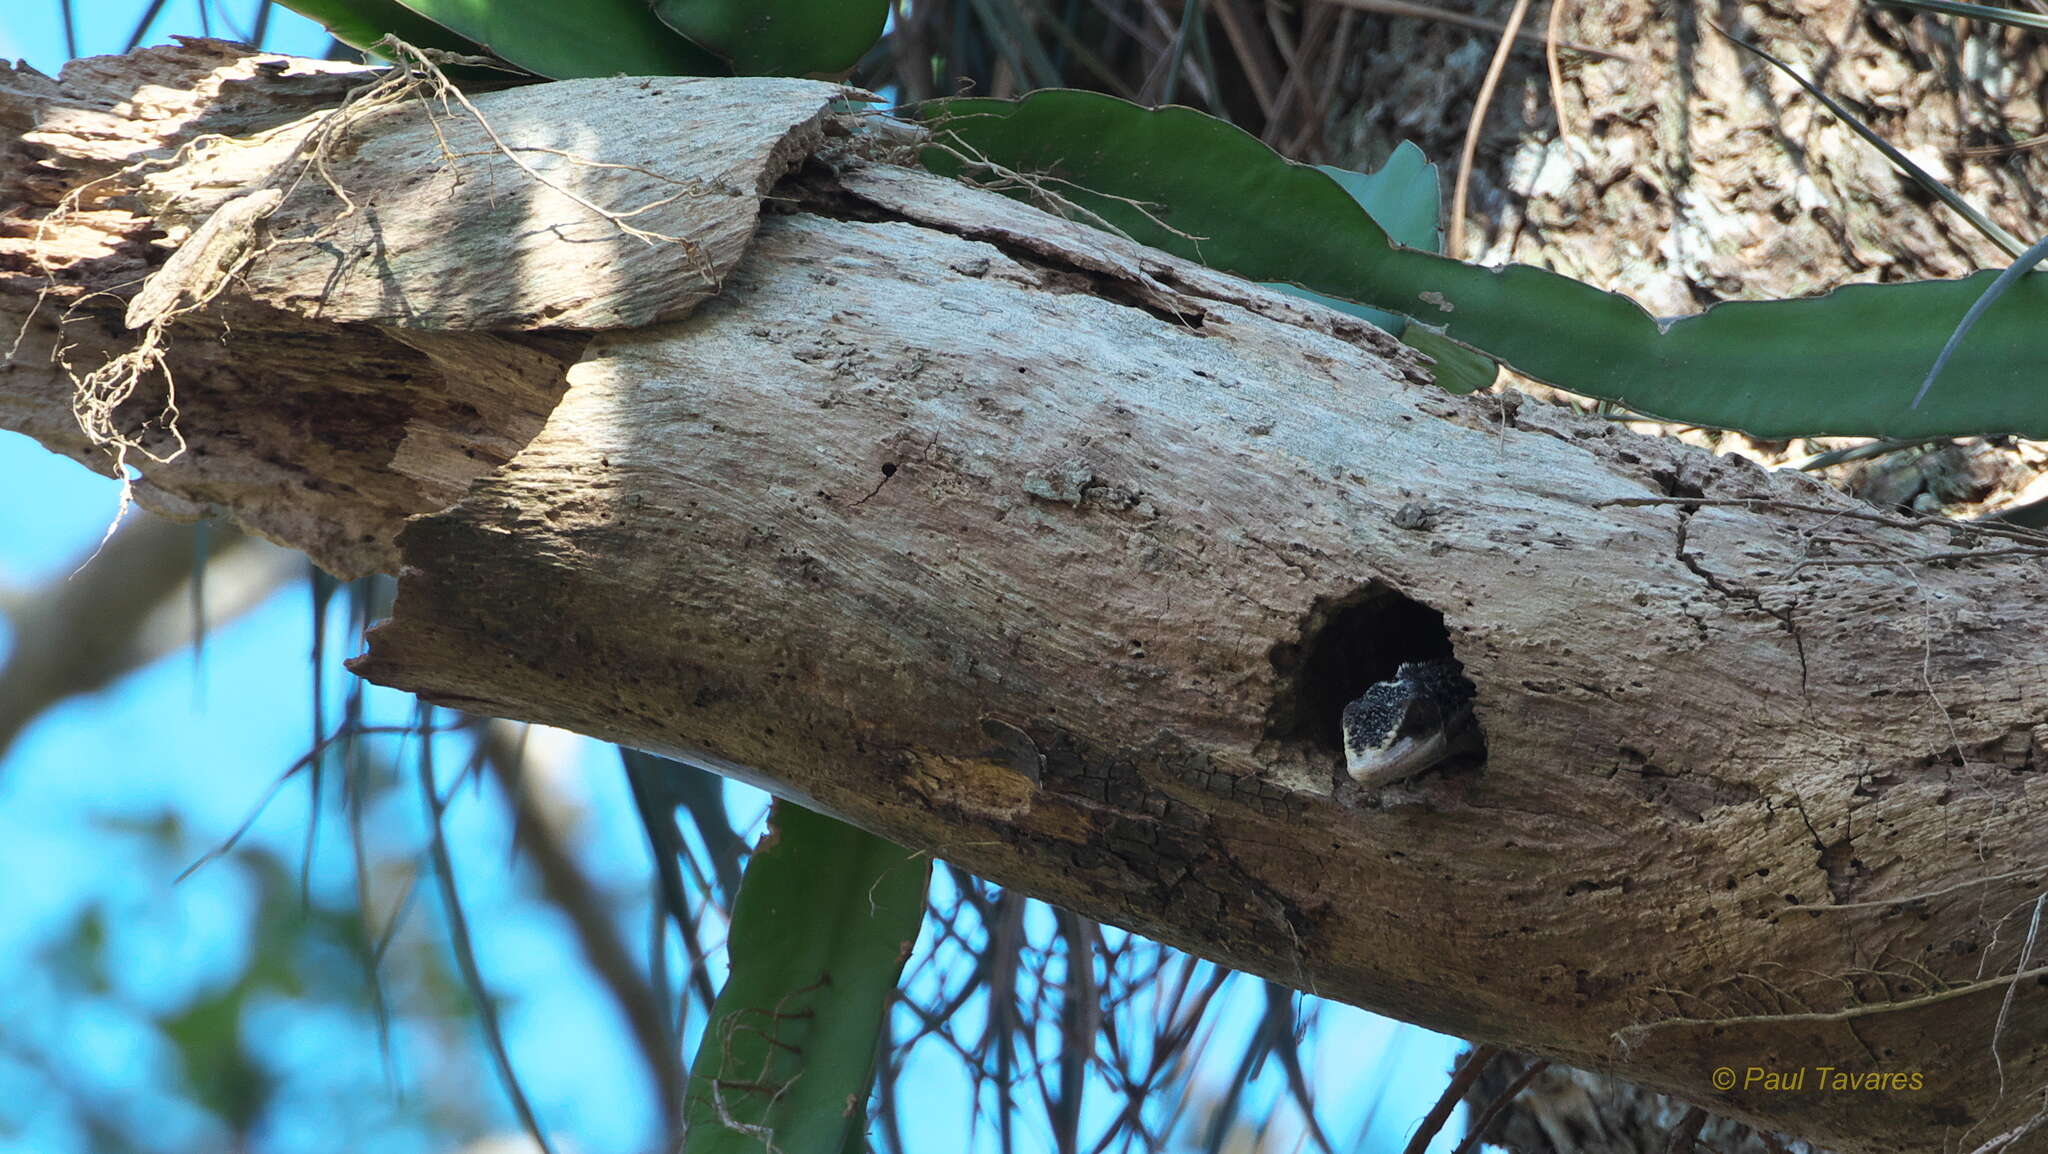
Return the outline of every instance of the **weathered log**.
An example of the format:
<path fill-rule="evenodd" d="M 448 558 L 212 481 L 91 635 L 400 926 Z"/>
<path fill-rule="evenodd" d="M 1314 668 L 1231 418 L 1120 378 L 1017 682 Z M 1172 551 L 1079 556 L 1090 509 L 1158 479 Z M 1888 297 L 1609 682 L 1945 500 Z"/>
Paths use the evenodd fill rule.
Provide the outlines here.
<path fill-rule="evenodd" d="M 1799 475 L 1774 474 L 1513 395 L 1452 398 L 1431 386 L 1421 358 L 1361 322 L 887 161 L 885 148 L 818 85 L 812 114 L 755 119 L 727 92 L 720 119 L 671 125 L 680 155 L 704 132 L 764 138 L 757 191 L 687 229 L 748 237 L 686 318 L 629 328 L 670 301 L 598 301 L 576 315 L 602 333 L 545 328 L 550 305 L 520 294 L 516 322 L 442 309 L 431 329 L 365 311 L 335 323 L 275 256 L 323 227 L 312 203 L 281 219 L 239 282 L 170 330 L 184 456 L 140 460 L 139 499 L 187 514 L 215 508 L 344 572 L 398 571 L 399 604 L 354 667 L 366 678 L 467 710 L 564 726 L 738 775 L 1027 892 L 1269 978 L 1458 1034 L 1617 1073 L 1740 1118 L 1848 1150 L 1968 1149 L 2035 1118 L 2048 1077 L 2031 916 L 2048 872 L 2040 799 L 2048 755 L 2048 605 L 2038 552 L 1969 528 L 1880 514 Z M 47 291 L 0 383 L 0 422 L 104 469 L 111 458 L 71 421 L 71 380 L 45 359 L 68 307 L 72 365 L 133 342 L 117 318 L 151 252 L 152 204 L 193 180 L 224 196 L 249 190 L 197 157 L 128 177 L 49 125 L 122 83 L 104 64 L 58 87 L 19 76 L 1 92 L 0 194 L 24 204 L 0 249 L 0 312 L 18 323 Z M 1343 703 L 1404 660 L 1451 654 L 1477 685 L 1486 760 L 1367 795 L 1342 776 L 1335 724 Z M 351 275 L 375 276 L 366 246 L 446 215 L 435 168 L 339 171 L 366 226 L 320 237 Z M 275 99 L 279 125 L 306 112 L 290 69 L 200 42 L 140 60 L 159 73 L 234 70 L 238 110 Z M 1720 1086 L 1718 1069 L 1810 1072 L 1803 1091 Z M 606 160 L 606 85 L 594 82 L 576 147 Z M 509 126 L 524 100 L 573 111 L 558 91 L 512 90 L 478 105 Z M 132 108 L 134 139 L 162 153 L 184 137 Z M 1815 1086 L 1818 1068 L 1902 1079 L 1858 1091 Z M 517 183 L 521 171 L 479 145 L 468 178 Z M 50 214 L 65 192 L 102 176 L 93 213 Z M 355 127 L 365 141 L 417 127 L 415 107 Z M 470 230 L 480 270 L 507 251 Z M 587 227 L 582 205 L 527 206 Z"/>

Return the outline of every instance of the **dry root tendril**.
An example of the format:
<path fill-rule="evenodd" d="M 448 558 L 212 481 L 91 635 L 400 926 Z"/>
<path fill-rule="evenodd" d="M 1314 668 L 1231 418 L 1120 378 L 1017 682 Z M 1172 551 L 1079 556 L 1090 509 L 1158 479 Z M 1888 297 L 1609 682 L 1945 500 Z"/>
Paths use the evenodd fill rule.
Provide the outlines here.
<path fill-rule="evenodd" d="M 695 241 L 636 227 L 629 220 L 682 195 L 624 211 L 606 209 L 538 171 L 500 137 L 481 112 L 442 71 L 441 64 L 503 68 L 501 62 L 418 48 L 388 35 L 373 47 L 397 64 L 389 73 L 349 91 L 338 105 L 318 119 L 289 156 L 275 185 L 254 188 L 221 204 L 144 283 L 126 307 L 125 324 L 140 333 L 134 347 L 83 373 L 71 364 L 61 341 L 53 356 L 74 386 L 73 413 L 89 443 L 106 452 L 121 486 L 119 507 L 99 545 L 104 546 L 132 504 L 131 453 L 161 465 L 177 460 L 188 447 L 179 427 L 176 389 L 167 356 L 169 328 L 182 317 L 210 306 L 256 258 L 278 245 L 320 243 L 358 211 L 358 205 L 332 171 L 330 161 L 348 134 L 365 120 L 412 100 L 426 105 L 446 163 L 462 157 L 441 133 L 432 105 L 450 117 L 459 109 L 483 130 L 492 147 L 530 179 L 557 192 L 624 233 L 649 245 L 679 244 L 691 252 L 714 283 L 707 256 Z M 53 228 L 80 211 L 88 195 L 107 186 L 126 188 L 144 174 L 175 168 L 208 147 L 246 147 L 248 142 L 209 133 L 186 142 L 168 156 L 148 158 L 71 190 L 39 224 L 30 254 L 46 279 L 9 352 L 16 352 L 44 298 L 56 291 L 57 269 L 44 242 Z M 310 174 L 341 203 L 341 211 L 313 236 L 285 239 L 266 237 L 263 224 Z M 117 416 L 152 375 L 161 375 L 165 400 L 161 411 L 139 429 L 125 428 Z M 153 429 L 168 437 L 172 447 L 161 454 L 141 440 Z M 618 167 L 545 149 L 531 150 L 554 154 L 580 166 Z M 95 293 L 70 302 L 63 319 L 67 322 L 82 305 L 104 294 Z"/>

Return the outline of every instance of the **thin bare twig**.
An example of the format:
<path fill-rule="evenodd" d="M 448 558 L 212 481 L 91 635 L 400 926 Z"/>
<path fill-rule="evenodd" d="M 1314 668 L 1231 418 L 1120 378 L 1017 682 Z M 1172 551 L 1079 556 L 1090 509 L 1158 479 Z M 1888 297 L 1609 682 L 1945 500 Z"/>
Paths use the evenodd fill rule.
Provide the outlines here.
<path fill-rule="evenodd" d="M 543 1154 L 555 1154 L 533 1111 L 506 1051 L 496 1009 L 476 960 L 442 827 L 444 805 L 436 785 L 432 750 L 434 730 L 430 706 L 421 705 L 418 728 L 421 743 L 416 769 L 429 832 L 429 854 L 446 917 L 452 949 L 465 984 L 476 1001 L 479 1021 L 502 1084 L 520 1122 Z"/>
<path fill-rule="evenodd" d="M 2048 965 L 1983 980 L 1967 982 L 1928 994 L 1889 1002 L 1850 1006 L 1839 1010 L 1743 1015 L 1720 1018 L 1677 1017 L 1623 1027 L 1610 1035 L 1625 1046 L 1641 1035 L 1670 1028 L 1702 1027 L 1720 1029 L 1738 1025 L 1816 1023 L 1838 1023 L 1885 1014 L 1904 1012 L 1969 996 L 1992 988 L 2003 987 L 2048 975 Z"/>
<path fill-rule="evenodd" d="M 2006 1089 L 2005 1073 L 1999 1047 L 1999 1042 L 2006 1027 L 2017 992 L 2017 983 L 2007 986 L 1996 1020 L 1989 1046 L 1998 1077 L 1998 1094 L 1992 1109 L 2002 1100 Z M 2036 898 L 2028 931 L 2015 967 L 2024 970 L 2032 954 L 2039 935 L 2044 907 L 2048 907 L 2048 892 Z"/>
<path fill-rule="evenodd" d="M 680 1094 L 685 1079 L 679 1049 L 653 987 L 633 959 L 600 891 L 571 851 L 568 835 L 557 815 L 559 808 L 535 797 L 537 775 L 519 773 L 520 750 L 510 722 L 487 722 L 481 737 L 486 766 L 517 817 L 515 838 L 533 863 L 540 878 L 542 895 L 567 918 L 585 960 L 620 1008 L 652 1080 L 667 1132 L 672 1138 L 681 1132 Z"/>
<path fill-rule="evenodd" d="M 1536 1059 L 1487 1106 L 1469 1126 L 1467 1135 L 1456 1149 L 1453 1154 L 1475 1154 L 1481 1144 L 1483 1135 L 1495 1119 L 1529 1083 L 1549 1066 L 1548 1059 Z"/>
<path fill-rule="evenodd" d="M 1593 508 L 1671 505 L 1681 507 L 1705 507 L 1720 506 L 1775 509 L 1781 511 L 1813 513 L 1834 518 L 1864 521 L 1908 529 L 1940 528 L 1967 534 L 1978 533 L 2021 542 L 2033 547 L 2048 547 L 2048 533 L 2020 525 L 2007 525 L 1982 520 L 1960 521 L 1941 517 L 1819 505 L 1773 498 L 1632 497 L 1603 499 L 1592 503 Z"/>
<path fill-rule="evenodd" d="M 1529 6 L 1529 0 L 1515 0 L 1476 99 L 1461 152 L 1459 166 L 1454 186 L 1449 233 L 1445 254 L 1463 260 L 1466 210 L 1470 178 L 1486 115 L 1508 56 Z"/>
<path fill-rule="evenodd" d="M 1425 1154 L 1432 1141 L 1471 1087 L 1501 1052 L 1496 1046 L 1478 1046 L 1469 1053 L 1405 1147 L 1404 1154 Z"/>
<path fill-rule="evenodd" d="M 1464 27 L 1483 32 L 1500 33 L 1506 28 L 1502 23 L 1483 17 L 1443 9 L 1406 0 L 1326 0 L 1359 11 L 1412 18 Z M 1635 63 L 1635 58 L 1627 54 L 1570 40 L 1558 40 L 1557 45 L 1566 50 L 1600 58 Z M 1520 33 L 1514 38 L 1528 46 L 1542 46 L 1545 38 L 1533 33 Z"/>
<path fill-rule="evenodd" d="M 189 865 L 174 879 L 174 883 L 183 881 L 205 866 L 231 852 L 259 818 L 269 803 L 289 780 L 309 765 L 329 744 L 343 739 L 347 735 L 334 734 L 317 743 L 314 749 L 299 758 L 273 781 L 235 830 Z M 355 735 L 372 734 L 410 734 L 414 730 L 409 726 L 385 726 L 381 727 L 364 727 L 355 731 Z"/>
<path fill-rule="evenodd" d="M 124 52 L 132 51 L 141 45 L 148 32 L 165 5 L 165 0 L 150 0 L 124 47 Z"/>
<path fill-rule="evenodd" d="M 1694 1148 L 1708 1116 L 1704 1107 L 1691 1106 L 1679 1123 L 1668 1135 L 1662 1154 L 1690 1154 Z"/>
<path fill-rule="evenodd" d="M 1563 103 L 1563 80 L 1559 57 L 1559 37 L 1566 0 L 1551 0 L 1543 42 L 1547 74 L 1559 142 L 1563 142 L 1569 135 Z"/>
<path fill-rule="evenodd" d="M 1269 127 L 1277 115 L 1276 95 L 1279 82 L 1274 75 L 1277 66 L 1271 55 L 1269 41 L 1257 34 L 1237 0 L 1213 0 L 1211 7 L 1242 67 L 1253 97 Z"/>

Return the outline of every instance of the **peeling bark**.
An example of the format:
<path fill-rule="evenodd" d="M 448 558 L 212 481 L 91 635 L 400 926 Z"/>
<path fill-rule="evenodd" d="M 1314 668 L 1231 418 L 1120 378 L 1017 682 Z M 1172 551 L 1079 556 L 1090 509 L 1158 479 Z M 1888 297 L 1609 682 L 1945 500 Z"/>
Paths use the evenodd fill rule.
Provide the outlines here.
<path fill-rule="evenodd" d="M 2044 1016 L 2024 927 L 2048 870 L 2040 813 L 2048 755 L 2048 605 L 2036 556 L 2003 555 L 1979 530 L 1881 515 L 1799 475 L 1773 474 L 1515 395 L 1454 398 L 1434 390 L 1419 356 L 1355 320 L 884 161 L 860 125 L 826 116 L 774 186 L 718 292 L 668 323 L 514 334 L 323 321 L 311 303 L 281 311 L 239 289 L 173 331 L 185 457 L 144 465 L 144 499 L 194 512 L 213 506 L 344 571 L 396 570 L 400 600 L 355 667 L 363 676 L 463 709 L 560 725 L 733 773 L 1029 893 L 1266 977 L 1458 1034 L 1606 1071 L 1847 1152 L 1966 1148 L 2027 1123 L 2041 1103 Z M 69 382 L 42 359 L 68 305 L 74 361 L 127 339 L 117 322 L 137 272 L 161 260 L 139 184 L 114 181 L 94 214 L 59 222 L 68 263 L 0 383 L 0 423 L 104 468 L 69 419 Z M 1477 685 L 1486 763 L 1367 795 L 1342 776 L 1335 729 L 1342 703 L 1403 660 L 1450 653 Z M 32 134 L 0 151 L 0 192 L 27 205 L 0 241 L 0 313 L 20 321 L 41 283 L 26 236 L 66 189 L 107 170 L 83 149 Z M 1917 1091 L 1723 1094 L 1711 1080 L 1717 1066 L 1920 1073 Z M 290 64 L 253 66 L 201 42 L 173 51 L 244 72 L 220 90 L 300 116 Z M 0 95 L 6 124 L 44 122 L 74 98 L 20 74 Z M 435 211 L 426 174 L 360 210 L 384 229 Z M 136 110 L 135 138 L 161 151 L 180 137 Z M 673 124 L 676 150 L 719 124 Z M 153 172 L 152 196 L 193 168 Z"/>

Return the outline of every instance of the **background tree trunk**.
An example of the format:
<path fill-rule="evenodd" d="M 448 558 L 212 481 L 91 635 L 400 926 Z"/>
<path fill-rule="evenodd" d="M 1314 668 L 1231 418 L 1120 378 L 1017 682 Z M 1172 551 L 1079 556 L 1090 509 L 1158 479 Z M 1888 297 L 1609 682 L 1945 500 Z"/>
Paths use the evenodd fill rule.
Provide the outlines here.
<path fill-rule="evenodd" d="M 564 726 L 735 773 L 1019 889 L 1273 979 L 1453 1032 L 1608 1070 L 1849 1151 L 1965 1147 L 2038 1118 L 2044 1045 L 2028 919 L 2044 883 L 2039 772 L 2048 761 L 2048 607 L 2036 555 L 2004 555 L 1955 525 L 1876 513 L 1800 476 L 1773 474 L 1514 395 L 1454 398 L 1433 390 L 1412 354 L 1358 321 L 867 156 L 887 149 L 833 117 L 752 120 L 737 97 L 723 120 L 676 128 L 678 155 L 713 151 L 686 132 L 762 141 L 775 206 L 687 320 L 602 333 L 488 332 L 330 321 L 267 260 L 324 218 L 303 205 L 225 297 L 171 332 L 184 455 L 142 467 L 144 501 L 194 514 L 214 505 L 342 570 L 396 569 L 400 601 L 357 670 L 445 705 Z M 28 333 L 0 381 L 0 422 L 106 468 L 71 418 L 72 382 L 46 360 L 64 330 L 73 365 L 134 342 L 91 293 L 131 293 L 155 222 L 132 175 L 95 187 L 90 212 L 48 215 L 62 194 L 237 110 L 245 133 L 361 77 L 294 77 L 201 42 L 51 88 L 17 73 L 0 103 L 21 138 L 0 155 L 0 189 L 34 209 L 1 251 L 0 310 Z M 1453 652 L 1477 682 L 1486 764 L 1366 796 L 1341 775 L 1334 724 L 1344 702 L 1404 660 Z M 388 181 L 360 210 L 378 239 L 412 233 L 475 245 L 430 186 L 439 173 L 359 166 L 338 179 Z M 1881 1092 L 1717 1093 L 1716 1067 L 1919 1075 L 1918 1086 Z M 155 204 L 223 175 L 203 156 L 151 175 Z M 123 100 L 144 77 L 197 95 L 164 120 Z M 597 86 L 580 146 L 606 160 L 603 108 L 634 95 Z M 507 124 L 560 89 L 510 91 L 485 111 Z M 360 154 L 422 123 L 405 112 L 360 128 Z M 518 187 L 511 165 L 457 148 L 473 179 Z M 751 221 L 769 184 L 720 201 Z M 30 319 L 52 253 L 71 259 Z M 625 80 L 656 100 L 687 83 Z"/>
<path fill-rule="evenodd" d="M 1869 125 L 2008 229 L 2031 238 L 2048 231 L 2037 150 L 2017 144 L 2044 132 L 2043 73 L 2038 38 L 2022 31 L 1839 0 L 1787 6 L 1701 6 L 1637 0 L 1561 0 L 1561 39 L 1627 55 L 1626 61 L 1562 52 L 1561 86 L 1553 90 L 1540 47 L 1512 53 L 1490 111 L 1474 177 L 1472 258 L 1538 264 L 1629 295 L 1660 316 L 1694 312 L 1717 300 L 1795 297 L 1844 283 L 1949 277 L 2008 262 L 1992 244 L 1928 197 L 1785 76 L 1733 45 L 1714 24 L 1767 49 L 1849 105 Z M 1460 151 L 1494 38 L 1449 25 L 1391 16 L 1360 15 L 1352 57 L 1325 123 L 1325 147 L 1339 163 L 1374 163 L 1404 137 L 1450 167 Z M 1453 1 L 1445 7 L 1502 20 L 1508 5 Z M 1537 4 L 1525 26 L 1541 34 L 1549 12 Z"/>

